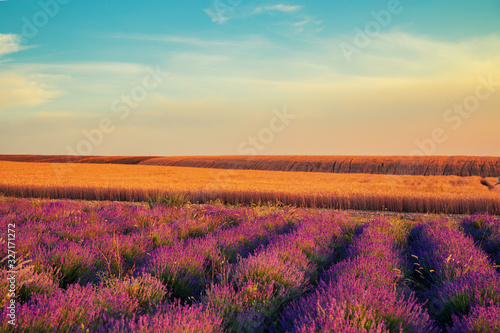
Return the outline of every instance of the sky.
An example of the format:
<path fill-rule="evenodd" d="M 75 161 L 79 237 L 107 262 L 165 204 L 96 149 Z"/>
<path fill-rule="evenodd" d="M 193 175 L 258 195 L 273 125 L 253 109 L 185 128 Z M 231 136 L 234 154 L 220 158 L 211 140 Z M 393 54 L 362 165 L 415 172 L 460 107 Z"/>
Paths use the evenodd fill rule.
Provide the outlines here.
<path fill-rule="evenodd" d="M 49 0 L 0 0 L 0 154 L 151 155 L 157 156 L 196 155 L 479 155 L 500 156 L 500 4 L 498 0 L 399 0 L 380 1 L 314 0 L 308 1 L 214 0 L 169 1 Z"/>

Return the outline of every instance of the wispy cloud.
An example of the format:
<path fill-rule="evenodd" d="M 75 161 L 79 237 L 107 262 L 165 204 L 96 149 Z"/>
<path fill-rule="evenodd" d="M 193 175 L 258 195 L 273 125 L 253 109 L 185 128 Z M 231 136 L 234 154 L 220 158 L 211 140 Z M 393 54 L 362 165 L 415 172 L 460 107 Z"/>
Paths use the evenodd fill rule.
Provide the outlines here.
<path fill-rule="evenodd" d="M 276 11 L 288 13 L 300 11 L 302 8 L 302 6 L 294 5 L 277 4 L 277 5 L 258 7 L 253 10 L 253 14 L 260 14 L 269 11 Z"/>
<path fill-rule="evenodd" d="M 307 15 L 303 15 L 302 17 L 298 17 L 298 21 L 291 23 L 285 23 L 290 27 L 290 31 L 292 31 L 295 33 L 299 33 L 303 32 L 307 30 L 311 30 L 316 32 L 322 29 L 321 25 L 322 25 L 323 22 L 311 16 Z"/>
<path fill-rule="evenodd" d="M 205 9 L 204 12 L 211 18 L 212 22 L 222 24 L 228 21 L 231 17 L 230 17 L 228 12 L 223 12 L 220 10 L 215 10 L 215 11 L 211 9 Z M 234 9 L 229 12 L 234 13 Z"/>
<path fill-rule="evenodd" d="M 0 113 L 8 112 L 8 108 L 21 107 L 29 107 L 30 113 L 36 111 L 38 106 L 45 110 L 50 110 L 54 112 L 67 111 L 67 106 L 59 110 L 54 105 L 64 105 L 64 100 L 70 100 L 75 104 L 70 107 L 74 113 L 79 107 L 85 112 L 98 109 L 102 96 L 112 96 L 126 90 L 128 86 L 134 83 L 147 72 L 147 66 L 142 64 L 111 62 L 87 62 L 62 64 L 44 63 L 18 63 L 12 62 L 5 66 L 5 69 L 0 70 Z M 98 100 L 97 108 L 92 104 L 94 100 Z M 110 97 L 103 97 L 104 101 Z"/>
<path fill-rule="evenodd" d="M 17 73 L 14 71 L 0 71 L 0 110 L 8 107 L 23 106 L 31 106 L 41 104 L 52 98 L 58 96 L 59 92 L 52 89 L 44 83 L 43 79 L 36 75 L 29 75 L 22 73 Z M 20 36 L 13 34 L 0 34 L 0 63 L 6 63 L 10 61 L 9 58 L 1 59 L 3 57 L 31 47 L 22 46 Z"/>
<path fill-rule="evenodd" d="M 52 74 L 62 75 L 68 77 L 75 74 L 88 73 L 109 73 L 132 74 L 138 74 L 143 73 L 147 70 L 145 65 L 131 63 L 111 62 L 84 62 L 80 63 L 60 64 L 46 64 L 42 63 L 34 64 L 27 64 L 17 65 L 16 68 L 35 73 L 43 73 L 47 72 Z"/>
<path fill-rule="evenodd" d="M 42 104 L 55 97 L 59 96 L 62 93 L 50 87 L 46 85 L 43 78 L 38 77 L 35 75 L 25 75 L 9 72 L 0 72 L 0 110 L 10 107 L 21 106 L 33 106 Z"/>
<path fill-rule="evenodd" d="M 410 34 L 395 29 L 386 33 L 382 33 L 376 37 L 368 47 L 360 49 L 360 53 L 356 55 L 351 66 L 337 66 L 344 69 L 344 68 L 370 76 L 389 76 L 396 75 L 400 76 L 423 77 L 430 75 L 434 75 L 459 73 L 463 75 L 464 71 L 481 73 L 493 70 L 500 60 L 500 35 L 493 35 L 477 37 L 457 42 L 449 42 L 430 38 L 425 36 Z M 333 41 L 324 39 L 323 44 L 326 48 L 333 44 L 336 55 L 341 56 L 340 42 L 351 42 L 348 37 Z"/>
<path fill-rule="evenodd" d="M 30 47 L 22 46 L 21 43 L 21 39 L 18 35 L 12 34 L 0 34 L 0 57 L 13 53 L 29 48 Z"/>
<path fill-rule="evenodd" d="M 257 35 L 250 35 L 238 40 L 219 40 L 215 39 L 211 40 L 207 39 L 201 39 L 193 37 L 170 35 L 158 35 L 136 34 L 116 34 L 112 35 L 108 35 L 109 38 L 129 39 L 158 42 L 183 44 L 198 47 L 229 47 L 233 48 L 237 47 L 244 48 L 254 48 L 269 45 L 269 42 Z"/>
<path fill-rule="evenodd" d="M 238 1 L 235 5 L 216 6 L 214 2 L 214 7 L 203 10 L 211 18 L 212 22 L 222 24 L 232 19 L 249 17 L 249 16 L 262 14 L 266 12 L 274 12 L 291 13 L 298 12 L 302 10 L 303 6 L 297 5 L 291 5 L 281 4 L 262 6 L 257 7 L 249 6 L 241 6 Z"/>

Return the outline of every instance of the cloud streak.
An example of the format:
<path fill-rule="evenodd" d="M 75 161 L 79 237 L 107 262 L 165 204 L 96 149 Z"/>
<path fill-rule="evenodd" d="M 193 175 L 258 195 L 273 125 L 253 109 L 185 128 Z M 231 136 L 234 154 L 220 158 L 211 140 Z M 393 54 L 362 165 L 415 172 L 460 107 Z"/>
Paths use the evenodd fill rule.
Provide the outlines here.
<path fill-rule="evenodd" d="M 292 5 L 279 4 L 275 5 L 269 6 L 258 7 L 253 10 L 253 14 L 259 14 L 270 11 L 277 11 L 287 13 L 296 12 L 301 10 L 303 6 L 296 5 Z"/>
<path fill-rule="evenodd" d="M 21 45 L 21 39 L 18 35 L 12 34 L 0 34 L 0 57 L 4 56 L 8 54 L 15 53 L 25 49 L 30 48 Z"/>
<path fill-rule="evenodd" d="M 267 12 L 271 12 L 294 13 L 302 10 L 303 6 L 297 5 L 292 5 L 280 4 L 256 7 L 246 6 L 241 6 L 239 1 L 233 5 L 227 4 L 223 4 L 218 0 L 216 0 L 213 7 L 203 10 L 210 17 L 213 22 L 221 24 L 225 23 L 231 19 L 249 17 L 255 15 L 263 14 Z"/>
<path fill-rule="evenodd" d="M 4 72 L 0 72 L 0 111 L 6 108 L 22 106 L 28 106 L 30 107 L 46 103 L 49 100 L 60 95 L 60 92 L 50 88 L 44 83 L 43 78 L 38 78 L 34 75 L 22 75 L 14 73 Z"/>
<path fill-rule="evenodd" d="M 242 38 L 239 40 L 232 40 L 202 39 L 194 37 L 173 35 L 161 35 L 139 34 L 115 34 L 107 36 L 107 37 L 119 39 L 131 39 L 135 40 L 156 42 L 182 44 L 197 47 L 228 47 L 235 48 L 233 47 L 250 48 L 261 47 L 269 44 L 268 42 L 258 36 L 254 36 L 250 35 Z"/>
<path fill-rule="evenodd" d="M 219 10 L 220 11 L 209 9 L 205 9 L 204 12 L 210 17 L 212 22 L 220 24 L 222 24 L 226 22 L 231 18 L 229 14 L 230 13 L 224 12 L 224 13 Z M 232 13 L 234 12 L 234 8 L 231 12 Z"/>

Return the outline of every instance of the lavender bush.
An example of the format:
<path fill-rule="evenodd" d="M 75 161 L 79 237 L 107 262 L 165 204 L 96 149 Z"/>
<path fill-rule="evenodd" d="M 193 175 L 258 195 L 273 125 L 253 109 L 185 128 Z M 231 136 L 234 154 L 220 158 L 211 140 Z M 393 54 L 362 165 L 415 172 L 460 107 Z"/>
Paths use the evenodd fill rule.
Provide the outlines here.
<path fill-rule="evenodd" d="M 494 333 L 500 333 L 500 307 L 498 303 L 494 305 L 472 307 L 468 316 L 460 318 L 456 316 L 453 316 L 453 323 L 451 328 L 447 332 L 452 333 L 470 332 L 479 333 L 485 332 Z"/>

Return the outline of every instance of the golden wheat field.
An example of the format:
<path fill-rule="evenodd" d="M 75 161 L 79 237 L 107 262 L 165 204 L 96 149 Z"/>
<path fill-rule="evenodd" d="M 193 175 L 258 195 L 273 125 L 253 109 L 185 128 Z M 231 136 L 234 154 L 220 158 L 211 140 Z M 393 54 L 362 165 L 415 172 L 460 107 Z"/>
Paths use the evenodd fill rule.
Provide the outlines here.
<path fill-rule="evenodd" d="M 72 199 L 142 201 L 149 196 L 162 195 L 185 194 L 193 203 L 203 203 L 218 199 L 228 204 L 275 203 L 312 207 L 347 209 L 387 210 L 404 212 L 471 213 L 479 211 L 487 211 L 493 214 L 500 214 L 500 188 L 491 191 L 480 183 L 481 177 L 435 176 L 410 176 L 355 174 L 340 174 L 268 171 L 240 170 L 224 170 L 178 167 L 135 165 L 91 164 L 0 162 L 0 191 L 6 195 L 27 197 L 68 198 Z M 496 179 L 490 177 L 489 181 L 494 183 Z"/>

